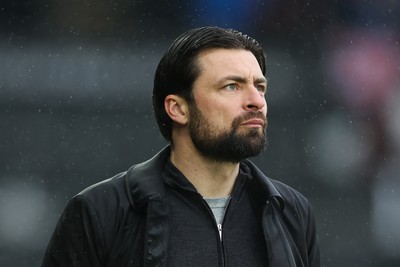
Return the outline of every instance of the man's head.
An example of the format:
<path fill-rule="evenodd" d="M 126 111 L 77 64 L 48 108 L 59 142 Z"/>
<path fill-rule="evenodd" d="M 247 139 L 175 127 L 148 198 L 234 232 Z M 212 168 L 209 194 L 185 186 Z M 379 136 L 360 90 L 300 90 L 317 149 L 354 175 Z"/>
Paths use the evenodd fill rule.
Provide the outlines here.
<path fill-rule="evenodd" d="M 172 94 L 177 94 L 189 101 L 193 100 L 192 91 L 193 84 L 199 74 L 197 58 L 198 54 L 203 51 L 214 48 L 237 49 L 242 49 L 250 51 L 256 58 L 264 75 L 265 73 L 265 54 L 258 42 L 250 37 L 232 29 L 224 29 L 216 27 L 204 27 L 190 30 L 184 33 L 174 41 L 159 63 L 155 74 L 153 92 L 153 106 L 157 122 L 161 132 L 166 140 L 171 141 L 172 121 L 165 111 L 164 106 L 164 100 L 167 95 Z"/>
<path fill-rule="evenodd" d="M 255 40 L 236 31 L 223 29 L 215 27 L 206 27 L 191 30 L 178 37 L 161 60 L 157 69 L 154 81 L 153 102 L 155 113 L 160 130 L 164 137 L 173 143 L 172 134 L 173 120 L 166 110 L 165 104 L 166 98 L 171 95 L 178 96 L 186 102 L 190 119 L 188 123 L 188 127 L 192 141 L 199 151 L 204 154 L 219 154 L 218 157 L 224 154 L 229 156 L 221 160 L 237 161 L 243 157 L 252 156 L 259 153 L 265 145 L 266 105 L 264 94 L 266 89 L 265 72 L 265 56 L 261 47 Z M 224 117 L 220 114 L 229 114 Z M 235 155 L 236 150 L 239 154 Z"/>

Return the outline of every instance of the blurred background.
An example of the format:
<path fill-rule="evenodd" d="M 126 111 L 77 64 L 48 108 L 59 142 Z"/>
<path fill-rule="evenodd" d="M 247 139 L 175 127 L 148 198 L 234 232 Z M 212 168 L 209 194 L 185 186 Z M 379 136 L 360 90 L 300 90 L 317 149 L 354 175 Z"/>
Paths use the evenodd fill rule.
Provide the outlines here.
<path fill-rule="evenodd" d="M 269 106 L 269 146 L 266 152 L 254 160 L 268 176 L 290 184 L 309 198 L 315 210 L 321 246 L 323 266 L 362 267 L 400 266 L 400 26 L 400 3 L 396 0 L 367 1 L 363 0 L 308 1 L 304 0 L 171 0 L 167 1 L 111 0 L 6 1 L 0 3 L 0 266 L 8 267 L 39 266 L 47 243 L 58 219 L 68 200 L 86 187 L 127 169 L 132 165 L 150 157 L 166 144 L 159 132 L 152 112 L 151 95 L 154 71 L 162 55 L 174 38 L 190 28 L 208 25 L 236 28 L 257 39 L 266 50 L 269 87 L 267 98 Z"/>

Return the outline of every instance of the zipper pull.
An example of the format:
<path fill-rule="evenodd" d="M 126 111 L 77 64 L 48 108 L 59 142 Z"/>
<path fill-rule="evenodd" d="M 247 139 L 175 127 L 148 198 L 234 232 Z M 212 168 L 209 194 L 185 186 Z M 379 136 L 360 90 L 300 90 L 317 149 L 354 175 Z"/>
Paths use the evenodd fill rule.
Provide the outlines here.
<path fill-rule="evenodd" d="M 222 241 L 222 224 L 217 224 L 217 226 L 220 238 L 220 241 Z"/>

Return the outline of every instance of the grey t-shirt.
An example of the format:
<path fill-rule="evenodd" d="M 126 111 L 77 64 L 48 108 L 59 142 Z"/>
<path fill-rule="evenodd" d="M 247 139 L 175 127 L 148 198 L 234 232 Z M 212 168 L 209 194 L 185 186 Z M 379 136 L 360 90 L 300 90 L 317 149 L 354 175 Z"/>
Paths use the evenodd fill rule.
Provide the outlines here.
<path fill-rule="evenodd" d="M 225 196 L 227 197 L 217 198 L 204 198 L 204 199 L 207 203 L 211 209 L 215 218 L 217 225 L 222 225 L 223 219 L 225 214 L 226 208 L 229 202 L 230 198 L 230 196 Z"/>

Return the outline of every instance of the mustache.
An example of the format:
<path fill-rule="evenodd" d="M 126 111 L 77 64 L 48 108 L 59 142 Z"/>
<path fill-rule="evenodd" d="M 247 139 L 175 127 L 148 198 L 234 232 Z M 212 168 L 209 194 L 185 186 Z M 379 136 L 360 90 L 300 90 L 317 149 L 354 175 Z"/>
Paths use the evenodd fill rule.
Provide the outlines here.
<path fill-rule="evenodd" d="M 265 127 L 267 124 L 267 120 L 266 115 L 259 111 L 249 111 L 251 112 L 247 112 L 237 117 L 233 120 L 233 126 L 235 126 L 235 127 L 246 121 L 253 119 L 260 119 L 264 122 L 263 123 Z"/>

